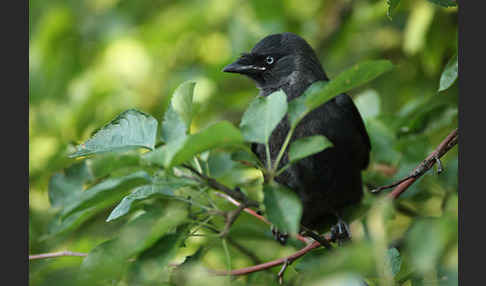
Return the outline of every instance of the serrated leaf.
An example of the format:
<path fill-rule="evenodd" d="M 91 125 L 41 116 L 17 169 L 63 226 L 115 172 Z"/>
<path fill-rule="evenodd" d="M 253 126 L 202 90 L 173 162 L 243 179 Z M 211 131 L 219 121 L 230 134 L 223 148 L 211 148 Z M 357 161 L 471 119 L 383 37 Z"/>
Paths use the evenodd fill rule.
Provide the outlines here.
<path fill-rule="evenodd" d="M 222 121 L 214 124 L 207 128 L 197 133 L 188 136 L 176 145 L 167 146 L 172 148 L 166 149 L 165 154 L 161 157 L 165 160 L 163 165 L 166 167 L 172 167 L 183 163 L 189 160 L 194 156 L 204 151 L 216 148 L 234 145 L 244 144 L 243 137 L 239 130 L 230 123 L 225 121 Z"/>
<path fill-rule="evenodd" d="M 131 188 L 144 183 L 150 182 L 151 178 L 145 171 L 137 171 L 137 172 L 121 177 L 113 178 L 109 178 L 80 193 L 80 195 L 70 204 L 62 210 L 62 218 L 65 218 L 71 214 L 80 210 L 89 208 L 95 206 L 98 208 L 102 208 L 107 207 L 120 200 Z"/>
<path fill-rule="evenodd" d="M 131 207 L 134 202 L 143 200 L 157 195 L 166 196 L 173 196 L 173 190 L 179 187 L 166 184 L 162 185 L 150 184 L 152 185 L 146 185 L 135 188 L 129 195 L 124 197 L 120 203 L 116 206 L 110 214 L 106 221 L 108 222 L 116 219 L 126 214 L 130 211 Z"/>
<path fill-rule="evenodd" d="M 387 0 L 386 2 L 388 6 L 387 15 L 391 20 L 394 11 L 398 5 L 400 1 L 401 0 Z"/>
<path fill-rule="evenodd" d="M 287 111 L 287 98 L 285 93 L 281 89 L 265 97 L 258 96 L 252 101 L 243 116 L 240 124 L 240 128 L 245 140 L 245 141 L 264 144 L 267 143 L 272 132 L 285 115 Z"/>
<path fill-rule="evenodd" d="M 302 214 L 302 205 L 297 195 L 292 191 L 274 182 L 272 182 L 263 186 L 264 197 L 264 202 L 266 213 L 268 218 L 279 230 L 279 231 L 291 233 L 298 233 L 300 226 L 300 221 Z"/>
<path fill-rule="evenodd" d="M 456 1 L 450 0 L 427 0 L 430 2 L 443 7 L 453 7 L 457 6 L 457 5 Z"/>
<path fill-rule="evenodd" d="M 458 57 L 457 52 L 449 61 L 441 75 L 440 82 L 438 90 L 438 92 L 440 92 L 447 89 L 453 85 L 453 84 L 456 80 L 458 76 Z"/>
<path fill-rule="evenodd" d="M 319 135 L 314 135 L 316 136 L 311 136 L 297 139 L 293 142 L 290 147 L 288 156 L 291 163 L 299 160 L 306 157 L 322 151 L 327 148 L 333 146 L 332 142 L 328 140 L 325 136 Z"/>
<path fill-rule="evenodd" d="M 89 139 L 84 143 L 76 146 L 77 151 L 68 156 L 72 158 L 94 154 L 113 151 L 126 150 L 137 148 L 146 148 L 152 150 L 155 144 L 158 124 L 155 118 L 145 113 L 133 109 L 129 109 L 118 116 L 99 130 Z"/>
<path fill-rule="evenodd" d="M 306 102 L 309 110 L 313 110 L 333 97 L 340 94 L 348 91 L 354 88 L 364 84 L 374 79 L 380 75 L 391 70 L 393 66 L 388 60 L 374 60 L 372 61 L 368 61 L 362 62 L 349 69 L 348 69 L 341 73 L 322 88 L 322 90 L 315 95 L 307 97 Z"/>

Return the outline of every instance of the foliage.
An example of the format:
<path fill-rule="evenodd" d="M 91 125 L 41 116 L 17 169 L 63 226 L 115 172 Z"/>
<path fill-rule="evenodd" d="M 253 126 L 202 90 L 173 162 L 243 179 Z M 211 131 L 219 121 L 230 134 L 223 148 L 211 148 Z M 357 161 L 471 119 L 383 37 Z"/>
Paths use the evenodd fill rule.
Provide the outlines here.
<path fill-rule="evenodd" d="M 31 285 L 256 285 L 275 285 L 278 268 L 246 275 L 234 280 L 209 274 L 206 269 L 236 269 L 283 257 L 304 246 L 295 237 L 302 210 L 296 195 L 272 180 L 274 176 L 290 165 L 279 168 L 278 162 L 265 166 L 251 153 L 250 142 L 268 143 L 269 134 L 286 114 L 293 130 L 303 116 L 335 95 L 346 92 L 352 96 L 364 119 L 372 144 L 371 163 L 363 174 L 366 208 L 351 224 L 353 241 L 330 252 L 320 247 L 293 262 L 285 273 L 284 282 L 294 285 L 361 285 L 364 279 L 368 285 L 457 285 L 457 152 L 453 149 L 443 158 L 444 171 L 440 176 L 428 173 L 393 203 L 368 194 L 367 190 L 405 177 L 457 124 L 457 34 L 456 8 L 446 8 L 452 1 L 427 1 L 423 0 L 377 1 L 193 1 L 152 2 L 148 1 L 54 1 L 48 5 L 30 0 L 30 35 L 29 216 L 29 254 L 69 249 L 89 253 L 87 257 L 60 258 L 30 262 L 30 281 Z M 249 80 L 220 73 L 221 68 L 265 35 L 286 30 L 301 34 L 315 49 L 332 81 L 312 85 L 302 97 L 287 102 L 281 90 L 265 98 L 255 97 L 257 91 Z M 289 243 L 284 247 L 273 240 L 269 226 L 245 213 L 240 214 L 224 237 L 219 236 L 227 225 L 227 217 L 236 207 L 217 194 L 218 190 L 204 178 L 209 178 L 258 202 L 265 217 L 280 229 L 290 233 Z M 289 149 L 289 164 L 329 147 L 331 143 L 324 136 L 312 136 L 280 147 Z M 74 144 L 69 141 L 83 137 L 82 144 Z"/>

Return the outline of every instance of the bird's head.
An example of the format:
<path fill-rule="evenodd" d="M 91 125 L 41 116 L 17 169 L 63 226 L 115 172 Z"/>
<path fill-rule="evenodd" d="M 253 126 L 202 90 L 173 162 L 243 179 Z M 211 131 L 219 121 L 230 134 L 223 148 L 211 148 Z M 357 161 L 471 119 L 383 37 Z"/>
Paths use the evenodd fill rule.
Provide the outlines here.
<path fill-rule="evenodd" d="M 288 94 L 299 94 L 312 83 L 318 80 L 328 80 L 315 53 L 308 43 L 302 38 L 292 33 L 288 33 L 275 34 L 267 36 L 257 43 L 249 53 L 244 53 L 234 62 L 230 64 L 223 69 L 224 72 L 237 73 L 247 76 L 254 80 L 258 88 L 262 90 L 263 95 L 267 95 L 276 90 L 281 88 Z"/>

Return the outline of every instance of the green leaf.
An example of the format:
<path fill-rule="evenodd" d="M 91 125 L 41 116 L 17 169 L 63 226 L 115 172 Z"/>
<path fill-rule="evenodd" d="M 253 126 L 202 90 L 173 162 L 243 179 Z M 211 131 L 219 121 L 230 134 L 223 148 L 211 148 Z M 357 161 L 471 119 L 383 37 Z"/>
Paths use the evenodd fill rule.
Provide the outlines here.
<path fill-rule="evenodd" d="M 457 5 L 456 1 L 450 0 L 427 0 L 430 2 L 443 7 L 453 7 L 457 6 Z"/>
<path fill-rule="evenodd" d="M 145 171 L 137 171 L 137 172 L 121 177 L 113 178 L 109 178 L 80 193 L 74 201 L 63 209 L 62 216 L 64 218 L 77 211 L 95 206 L 98 208 L 105 208 L 120 200 L 126 194 L 128 190 L 140 184 L 150 182 L 151 178 Z"/>
<path fill-rule="evenodd" d="M 127 169 L 132 169 L 136 168 L 140 166 L 140 153 L 134 150 L 126 153 L 106 153 L 97 155 L 90 158 L 86 160 L 94 177 L 97 178 L 102 178 Z"/>
<path fill-rule="evenodd" d="M 374 246 L 368 241 L 359 241 L 344 247 L 336 248 L 334 253 L 331 255 L 325 255 L 329 253 L 326 249 L 319 248 L 310 252 L 301 258 L 296 263 L 295 268 L 300 271 L 305 271 L 306 274 L 303 283 L 300 285 L 349 285 L 347 284 L 334 284 L 320 283 L 314 284 L 305 282 L 315 281 L 317 279 L 327 278 L 331 275 L 339 273 L 358 273 L 362 275 L 371 274 L 370 276 L 375 276 L 376 274 L 375 270 L 376 260 L 373 254 Z"/>
<path fill-rule="evenodd" d="M 243 148 L 241 149 L 236 151 L 231 154 L 231 160 L 239 162 L 245 164 L 250 164 L 254 166 L 255 168 L 260 165 L 261 165 L 261 163 L 254 153 L 248 148 Z"/>
<path fill-rule="evenodd" d="M 302 96 L 293 99 L 289 102 L 288 107 L 288 117 L 292 127 L 295 127 L 298 123 L 310 110 L 306 104 L 307 98 L 314 97 L 329 83 L 326 81 L 317 81 L 307 88 Z"/>
<path fill-rule="evenodd" d="M 301 159 L 319 152 L 329 147 L 333 146 L 332 142 L 331 142 L 324 136 L 318 135 L 306 137 L 293 141 L 291 145 L 289 151 L 289 160 L 291 163 L 297 161 Z"/>
<path fill-rule="evenodd" d="M 380 115 L 380 107 L 381 103 L 380 98 L 378 94 L 375 90 L 367 90 L 362 93 L 356 96 L 354 102 L 362 118 L 366 120 L 369 118 L 374 118 Z"/>
<path fill-rule="evenodd" d="M 72 158 L 106 152 L 139 148 L 146 148 L 152 150 L 155 144 L 158 123 L 152 116 L 133 109 L 129 109 L 118 116 L 99 130 L 89 139 L 85 143 L 81 144 L 76 147 L 77 151 L 68 156 Z"/>
<path fill-rule="evenodd" d="M 171 104 L 164 114 L 164 118 L 162 122 L 161 134 L 161 138 L 167 145 L 173 142 L 177 142 L 183 140 L 187 135 L 189 129 L 183 120 L 183 119 L 174 109 Z"/>
<path fill-rule="evenodd" d="M 195 86 L 195 82 L 191 81 L 188 81 L 181 84 L 175 91 L 172 97 L 171 104 L 174 109 L 179 115 L 183 120 L 189 130 L 193 116 L 193 95 Z"/>
<path fill-rule="evenodd" d="M 186 237 L 186 231 L 187 227 L 181 226 L 181 230 L 178 229 L 176 233 L 165 235 L 155 243 L 155 245 L 143 252 L 132 266 L 130 270 L 130 275 L 128 279 L 129 285 L 160 285 L 164 282 L 168 282 L 170 275 L 170 270 L 167 266 L 177 253 L 177 251 Z"/>
<path fill-rule="evenodd" d="M 135 188 L 129 195 L 124 197 L 120 203 L 116 206 L 110 214 L 106 221 L 108 222 L 116 219 L 126 214 L 130 211 L 131 207 L 134 202 L 143 200 L 157 195 L 166 196 L 173 196 L 173 190 L 179 187 L 165 184 L 161 185 L 151 184 L 153 185 L 146 185 Z"/>
<path fill-rule="evenodd" d="M 93 180 L 93 177 L 87 165 L 85 160 L 81 161 L 83 162 L 76 163 L 69 167 L 62 173 L 57 173 L 52 176 L 49 181 L 48 190 L 49 200 L 52 206 L 55 207 L 64 206 L 68 204 L 78 196 L 81 192 L 83 188 L 83 184 L 87 183 L 89 181 Z"/>
<path fill-rule="evenodd" d="M 264 144 L 267 143 L 272 132 L 285 115 L 287 111 L 287 101 L 286 94 L 281 90 L 279 90 L 266 97 L 258 96 L 252 101 L 243 116 L 240 124 L 240 128 L 246 141 Z"/>
<path fill-rule="evenodd" d="M 164 235 L 175 229 L 175 227 L 181 224 L 186 220 L 188 213 L 187 209 L 182 203 L 172 201 L 164 210 L 155 209 L 145 213 L 137 217 L 124 226 L 118 237 L 118 246 L 127 258 L 139 254 L 152 246 Z"/>
<path fill-rule="evenodd" d="M 83 223 L 87 221 L 98 213 L 104 209 L 97 207 L 92 207 L 87 209 L 83 209 L 75 212 L 63 218 L 61 213 L 57 214 L 50 222 L 48 226 L 48 237 L 56 236 L 65 234 L 75 230 L 80 227 Z"/>
<path fill-rule="evenodd" d="M 112 239 L 104 242 L 98 245 L 89 252 L 87 257 L 84 258 L 80 268 L 80 270 L 76 285 L 109 285 L 118 280 L 123 276 L 126 262 L 126 257 L 123 256 L 117 246 L 116 239 Z"/>
<path fill-rule="evenodd" d="M 185 221 L 188 213 L 186 208 L 181 207 L 181 203 L 173 203 L 167 206 L 165 210 L 154 209 L 139 216 L 124 226 L 118 237 L 110 241 L 103 243 L 92 250 L 84 260 L 81 266 L 83 285 L 98 285 L 99 280 L 116 280 L 122 275 L 129 263 L 128 259 L 137 256 L 154 245 L 165 235 L 174 230 L 179 225 Z M 98 283 L 96 284 L 87 284 L 87 282 Z"/>
<path fill-rule="evenodd" d="M 442 91 L 447 89 L 453 85 L 453 84 L 456 80 L 458 76 L 458 56 L 456 51 L 456 54 L 450 59 L 441 75 L 439 87 L 438 92 Z"/>
<path fill-rule="evenodd" d="M 405 242 L 406 242 L 406 250 L 411 258 L 411 262 L 419 273 L 429 273 L 435 269 L 436 269 L 438 261 L 440 260 L 444 253 L 446 248 L 453 243 L 457 243 L 457 230 L 458 226 L 457 215 L 452 216 L 443 216 L 439 219 L 434 219 L 428 218 L 415 221 L 408 232 Z"/>
<path fill-rule="evenodd" d="M 228 174 L 234 173 L 236 168 L 241 165 L 233 160 L 232 161 L 231 154 L 224 152 L 213 152 L 209 158 L 207 162 L 209 173 L 211 177 L 217 179 L 222 177 Z"/>
<path fill-rule="evenodd" d="M 300 226 L 300 221 L 302 214 L 302 206 L 299 198 L 294 192 L 274 182 L 272 182 L 263 186 L 264 195 L 264 203 L 267 216 L 270 221 L 281 231 L 291 233 L 298 233 Z"/>
<path fill-rule="evenodd" d="M 348 91 L 354 88 L 364 84 L 374 79 L 380 75 L 391 70 L 393 66 L 388 60 L 375 60 L 373 61 L 368 61 L 362 62 L 347 70 L 341 73 L 335 78 L 327 83 L 318 94 L 306 97 L 306 103 L 310 111 L 316 108 L 330 99 L 335 96 Z"/>
<path fill-rule="evenodd" d="M 396 276 L 397 273 L 399 273 L 401 267 L 402 261 L 399 251 L 395 248 L 389 248 L 387 252 L 387 259 L 384 261 L 387 263 L 387 267 L 389 267 L 393 276 Z"/>
<path fill-rule="evenodd" d="M 244 142 L 243 137 L 239 130 L 230 123 L 225 121 L 222 121 L 214 124 L 207 128 L 195 134 L 189 135 L 176 146 L 166 151 L 163 157 L 164 161 L 164 166 L 169 167 L 181 164 L 191 159 L 193 156 L 210 149 L 228 146 L 243 144 Z"/>
<path fill-rule="evenodd" d="M 387 0 L 386 2 L 388 6 L 387 15 L 390 18 L 388 19 L 392 19 L 392 15 L 394 11 L 398 5 L 400 1 L 401 0 Z"/>
<path fill-rule="evenodd" d="M 172 141 L 182 140 L 189 131 L 194 111 L 193 104 L 193 94 L 195 83 L 191 81 L 188 81 L 183 83 L 177 88 L 172 96 L 169 106 L 164 115 L 164 118 L 162 124 L 161 137 L 164 142 L 169 143 Z"/>

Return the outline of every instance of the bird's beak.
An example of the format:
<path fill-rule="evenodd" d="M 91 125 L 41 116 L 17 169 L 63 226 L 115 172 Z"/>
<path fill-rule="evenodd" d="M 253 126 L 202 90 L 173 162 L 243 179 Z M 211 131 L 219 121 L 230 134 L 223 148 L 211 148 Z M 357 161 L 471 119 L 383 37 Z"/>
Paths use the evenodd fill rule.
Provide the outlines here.
<path fill-rule="evenodd" d="M 232 73 L 247 74 L 264 71 L 267 69 L 264 67 L 262 67 L 251 64 L 242 64 L 238 59 L 237 61 L 226 66 L 222 71 Z"/>

